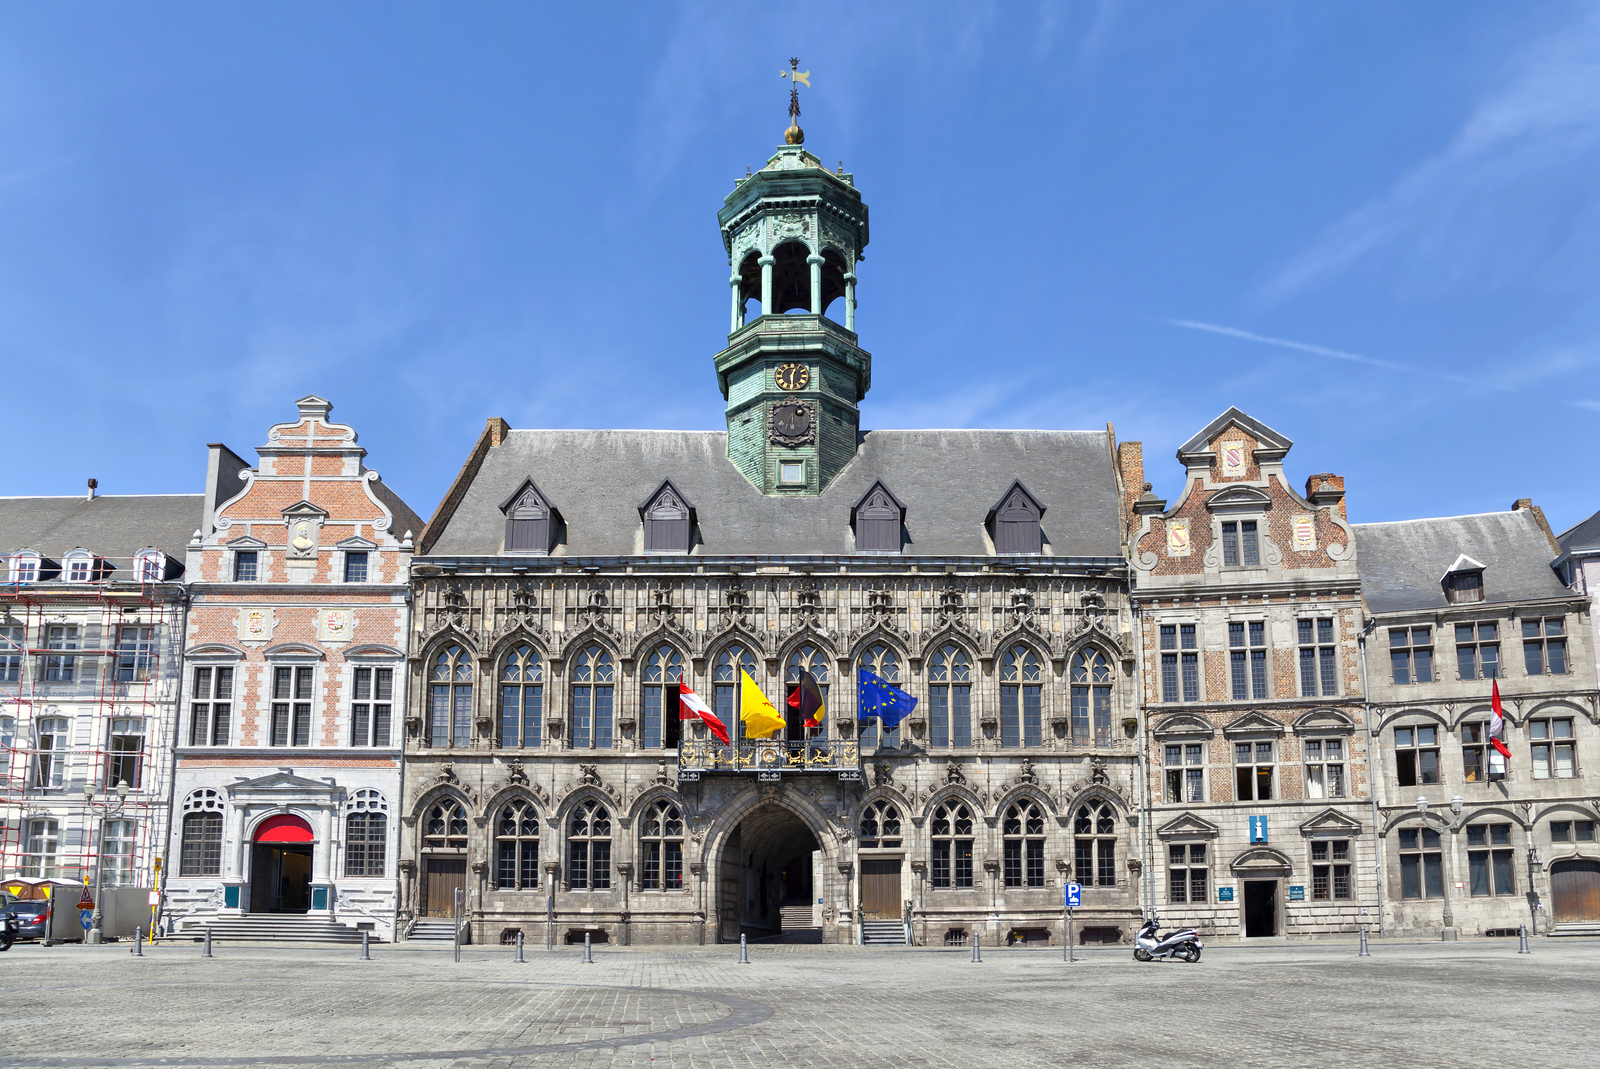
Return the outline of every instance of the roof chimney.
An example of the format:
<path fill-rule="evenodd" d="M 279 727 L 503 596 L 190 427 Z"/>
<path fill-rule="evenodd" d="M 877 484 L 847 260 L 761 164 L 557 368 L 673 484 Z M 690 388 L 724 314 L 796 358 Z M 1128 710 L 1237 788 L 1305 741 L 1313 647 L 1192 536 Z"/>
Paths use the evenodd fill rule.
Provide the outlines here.
<path fill-rule="evenodd" d="M 1529 511 L 1550 545 L 1554 554 L 1559 556 L 1562 550 L 1541 508 L 1533 503 L 1531 499 L 1525 498 L 1516 500 L 1512 506 L 1512 512 Z"/>
<path fill-rule="evenodd" d="M 94 477 L 87 480 L 87 489 L 86 500 L 91 501 L 95 499 L 98 482 Z"/>

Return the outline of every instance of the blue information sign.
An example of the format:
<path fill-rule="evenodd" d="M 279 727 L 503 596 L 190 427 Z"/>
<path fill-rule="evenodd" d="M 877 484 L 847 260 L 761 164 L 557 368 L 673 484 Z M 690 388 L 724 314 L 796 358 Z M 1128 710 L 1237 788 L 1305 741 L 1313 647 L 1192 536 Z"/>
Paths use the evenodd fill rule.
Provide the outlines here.
<path fill-rule="evenodd" d="M 1305 901 L 1305 889 L 1303 885 L 1291 885 L 1289 888 L 1289 901 Z"/>
<path fill-rule="evenodd" d="M 88 931 L 92 926 L 92 910 L 80 910 L 80 923 L 83 930 Z"/>
<path fill-rule="evenodd" d="M 1269 842 L 1267 816 L 1249 816 L 1250 834 L 1250 843 L 1265 843 Z"/>
<path fill-rule="evenodd" d="M 1068 882 L 1065 887 L 1065 904 L 1067 908 L 1076 908 L 1081 906 L 1081 885 L 1075 882 Z"/>
<path fill-rule="evenodd" d="M 1234 888 L 1230 886 L 1221 886 L 1217 888 L 1218 902 L 1230 902 L 1234 901 Z"/>

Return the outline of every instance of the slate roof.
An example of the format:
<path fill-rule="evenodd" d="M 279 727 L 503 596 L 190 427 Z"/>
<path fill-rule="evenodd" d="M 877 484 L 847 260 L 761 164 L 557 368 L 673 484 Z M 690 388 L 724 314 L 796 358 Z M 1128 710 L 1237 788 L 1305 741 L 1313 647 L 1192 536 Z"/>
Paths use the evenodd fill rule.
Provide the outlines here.
<path fill-rule="evenodd" d="M 1441 585 L 1444 574 L 1463 553 L 1483 564 L 1484 604 L 1501 604 L 1572 596 L 1551 569 L 1552 553 L 1547 539 L 1531 510 L 1354 525 L 1362 592 L 1370 609 L 1377 613 L 1445 608 L 1448 604 Z"/>
<path fill-rule="evenodd" d="M 527 430 L 510 432 L 504 442 L 489 450 L 475 479 L 429 551 L 429 556 L 490 556 L 502 553 L 505 518 L 499 507 L 530 477 L 562 516 L 567 532 L 559 556 L 624 556 L 639 553 L 639 504 L 667 478 L 696 506 L 698 532 L 697 555 L 792 555 L 849 553 L 851 545 L 850 510 L 879 478 L 906 507 L 907 555 L 989 556 L 983 526 L 992 504 L 1018 478 L 1046 508 L 1042 526 L 1053 556 L 1120 556 L 1118 497 L 1106 431 L 890 430 L 864 433 L 857 455 L 819 497 L 766 497 L 727 460 L 724 432 Z"/>
<path fill-rule="evenodd" d="M 1588 550 L 1600 550 L 1600 511 L 1560 534 L 1557 540 L 1563 551 L 1567 553 Z"/>
<path fill-rule="evenodd" d="M 189 539 L 201 523 L 204 494 L 188 495 L 104 495 L 88 501 L 84 495 L 52 497 L 0 497 L 0 554 L 29 548 L 57 561 L 65 552 L 79 547 L 110 560 L 119 569 L 116 578 L 127 578 L 122 572 L 138 551 L 153 546 L 182 561 Z"/>

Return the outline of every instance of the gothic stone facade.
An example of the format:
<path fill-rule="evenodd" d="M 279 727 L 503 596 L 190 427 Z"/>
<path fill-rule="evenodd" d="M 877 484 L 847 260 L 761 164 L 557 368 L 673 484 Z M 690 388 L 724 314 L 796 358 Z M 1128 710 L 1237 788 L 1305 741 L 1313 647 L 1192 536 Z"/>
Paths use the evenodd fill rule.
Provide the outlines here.
<path fill-rule="evenodd" d="M 1589 595 L 1566 588 L 1551 567 L 1561 550 L 1539 511 L 1524 499 L 1506 513 L 1357 525 L 1363 585 L 1373 628 L 1367 641 L 1369 724 L 1381 747 L 1380 789 L 1386 901 L 1392 929 L 1401 934 L 1477 935 L 1527 926 L 1541 933 L 1560 923 L 1592 922 L 1600 890 L 1599 810 L 1586 771 L 1600 763 L 1600 729 Z M 1511 751 L 1504 779 L 1490 779 L 1486 736 L 1492 689 L 1497 681 L 1506 718 L 1503 736 Z"/>
<path fill-rule="evenodd" d="M 1366 915 L 1376 919 L 1379 890 L 1358 638 L 1363 622 L 1355 541 L 1345 515 L 1343 479 L 1327 473 L 1310 477 L 1303 497 L 1290 486 L 1282 467 L 1292 442 L 1249 416 L 1230 408 L 1178 450 L 1187 473 L 1182 497 L 1170 508 L 1148 491 L 1132 503 L 1133 602 L 1137 610 L 1144 740 L 1149 768 L 1150 907 L 1167 922 L 1226 937 L 1303 935 L 1352 930 Z M 1143 483 L 1142 459 L 1130 443 L 1121 453 L 1125 486 Z"/>
<path fill-rule="evenodd" d="M 380 938 L 392 938 L 397 902 L 397 806 L 399 802 L 409 560 L 421 520 L 367 467 L 353 428 L 329 421 L 330 403 L 311 395 L 298 401 L 298 419 L 271 427 L 254 470 L 221 444 L 210 447 L 205 516 L 189 548 L 187 569 L 191 598 L 174 796 L 176 806 L 168 876 L 169 926 L 173 929 L 246 914 L 293 913 L 370 929 Z"/>

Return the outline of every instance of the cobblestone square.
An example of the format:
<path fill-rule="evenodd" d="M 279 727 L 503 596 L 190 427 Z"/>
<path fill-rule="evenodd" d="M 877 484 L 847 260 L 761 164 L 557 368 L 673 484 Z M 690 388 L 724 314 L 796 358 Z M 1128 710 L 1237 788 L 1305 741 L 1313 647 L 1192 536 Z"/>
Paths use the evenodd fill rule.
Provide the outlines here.
<path fill-rule="evenodd" d="M 1536 940 L 1531 955 L 1520 956 L 1514 939 L 1454 944 L 1374 943 L 1370 959 L 1344 943 L 1209 948 L 1200 964 L 1134 963 L 1125 949 L 1090 949 L 1069 966 L 1057 950 L 987 949 L 975 965 L 969 951 L 816 946 L 752 947 L 748 966 L 737 964 L 737 947 L 596 949 L 594 964 L 583 965 L 581 947 L 529 948 L 525 965 L 514 963 L 509 947 L 465 947 L 459 965 L 449 949 L 377 946 L 366 963 L 355 949 L 219 944 L 208 961 L 193 944 L 157 946 L 135 959 L 124 944 L 100 948 L 17 946 L 4 957 L 3 1064 L 15 1066 L 396 1066 L 840 1066 L 1308 1066 L 1313 1065 L 1592 1066 L 1600 945 L 1588 940 Z"/>

